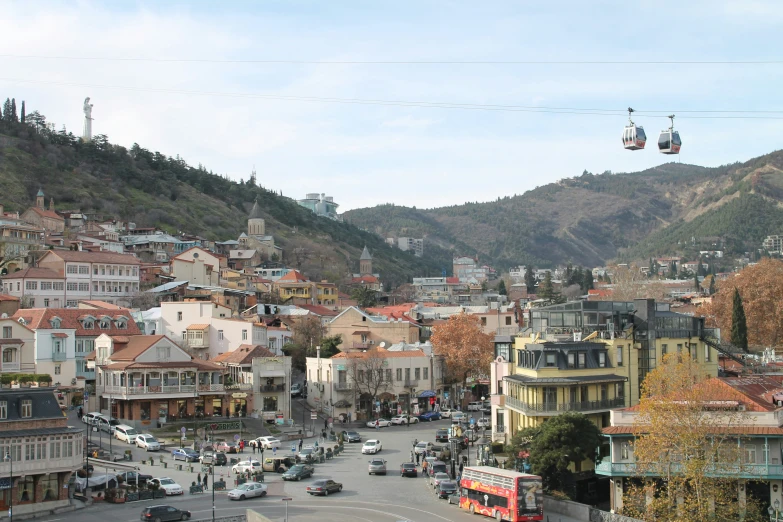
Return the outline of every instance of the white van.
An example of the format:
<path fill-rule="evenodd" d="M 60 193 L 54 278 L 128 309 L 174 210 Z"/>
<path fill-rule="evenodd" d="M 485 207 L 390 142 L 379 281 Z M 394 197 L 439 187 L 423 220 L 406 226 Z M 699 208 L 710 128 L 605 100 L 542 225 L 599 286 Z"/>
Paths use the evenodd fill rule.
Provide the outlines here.
<path fill-rule="evenodd" d="M 86 424 L 94 425 L 97 423 L 97 419 L 102 418 L 103 414 L 99 412 L 92 412 L 82 415 L 82 422 Z"/>
<path fill-rule="evenodd" d="M 134 444 L 137 436 L 138 436 L 138 432 L 134 428 L 127 425 L 116 425 L 114 431 L 114 435 L 117 440 L 123 441 L 129 444 Z"/>
<path fill-rule="evenodd" d="M 478 402 L 470 402 L 467 407 L 468 412 L 469 411 L 480 411 L 483 405 L 484 404 L 480 401 L 476 401 Z"/>

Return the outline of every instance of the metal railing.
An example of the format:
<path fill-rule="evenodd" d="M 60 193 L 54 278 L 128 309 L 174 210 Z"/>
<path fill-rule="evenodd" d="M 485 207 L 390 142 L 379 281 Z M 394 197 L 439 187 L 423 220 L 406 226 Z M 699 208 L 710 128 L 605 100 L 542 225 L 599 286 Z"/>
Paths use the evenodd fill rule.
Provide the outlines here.
<path fill-rule="evenodd" d="M 16 361 L 17 362 L 1 362 L 2 366 L 0 371 L 6 372 L 13 371 L 19 371 L 20 369 L 20 362 Z"/>
<path fill-rule="evenodd" d="M 260 391 L 263 392 L 276 392 L 285 391 L 285 383 L 280 383 L 282 384 L 261 385 L 260 387 Z"/>
<path fill-rule="evenodd" d="M 506 427 L 501 425 L 501 426 L 496 425 L 493 429 L 494 433 L 500 434 L 504 434 L 506 431 Z"/>
<path fill-rule="evenodd" d="M 530 404 L 510 396 L 505 396 L 505 404 L 512 408 L 525 413 L 548 412 L 563 412 L 574 411 L 579 412 L 603 410 L 625 406 L 625 402 L 624 398 L 620 398 L 592 401 L 568 402 L 564 403 L 550 402 L 546 402 L 538 404 Z"/>
<path fill-rule="evenodd" d="M 334 389 L 337 391 L 348 391 L 353 389 L 353 383 L 347 382 L 335 382 L 334 385 Z"/>
<path fill-rule="evenodd" d="M 52 355 L 52 360 L 56 362 L 61 362 L 66 360 L 67 356 L 66 352 L 53 352 Z"/>
<path fill-rule="evenodd" d="M 80 377 L 90 380 L 95 379 L 95 370 L 77 370 L 76 373 L 77 378 Z"/>
<path fill-rule="evenodd" d="M 418 386 L 418 379 L 405 379 L 404 382 L 404 387 L 414 387 Z"/>
<path fill-rule="evenodd" d="M 783 477 L 783 465 L 777 464 L 739 464 L 733 465 L 729 463 L 714 463 L 706 466 L 706 475 L 714 477 L 755 478 L 766 478 L 770 479 Z M 611 462 L 607 459 L 604 459 L 594 467 L 597 474 L 608 475 L 624 475 L 631 476 L 639 474 L 636 462 Z M 666 472 L 680 473 L 683 465 L 677 461 L 663 464 L 657 464 L 649 467 L 645 475 L 652 476 L 660 475 Z"/>
<path fill-rule="evenodd" d="M 102 386 L 103 394 L 121 395 L 125 396 L 132 395 L 157 394 L 164 394 L 193 393 L 197 390 L 195 385 L 152 385 L 148 386 Z"/>

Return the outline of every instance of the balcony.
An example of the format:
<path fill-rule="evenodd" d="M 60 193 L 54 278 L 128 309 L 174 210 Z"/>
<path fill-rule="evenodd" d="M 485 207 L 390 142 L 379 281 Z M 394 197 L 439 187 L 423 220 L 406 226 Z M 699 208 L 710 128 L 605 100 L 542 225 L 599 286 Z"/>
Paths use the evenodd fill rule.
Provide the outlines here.
<path fill-rule="evenodd" d="M 505 404 L 512 409 L 530 416 L 544 416 L 564 412 L 590 412 L 607 410 L 625 406 L 625 402 L 624 398 L 620 398 L 592 401 L 570 402 L 565 403 L 547 402 L 536 404 L 529 404 L 510 396 L 505 396 Z"/>
<path fill-rule="evenodd" d="M 405 379 L 404 382 L 404 387 L 409 388 L 413 388 L 417 387 L 419 382 L 418 379 Z"/>
<path fill-rule="evenodd" d="M 86 380 L 94 380 L 95 378 L 95 370 L 79 370 L 77 369 L 76 373 L 76 377 L 79 378 L 83 378 Z"/>
<path fill-rule="evenodd" d="M 501 426 L 496 425 L 493 428 L 494 433 L 499 434 L 504 434 L 506 431 L 506 427 L 501 425 Z"/>
<path fill-rule="evenodd" d="M 783 478 L 783 465 L 775 464 L 739 464 L 735 465 L 725 464 L 708 466 L 707 475 L 713 477 L 724 477 L 733 478 L 777 480 Z M 606 458 L 596 465 L 595 473 L 604 476 L 635 476 L 637 472 L 637 466 L 635 462 L 611 462 Z M 656 473 L 646 473 L 647 476 L 655 476 L 670 470 L 674 473 L 678 473 L 681 468 L 681 463 L 674 462 L 668 464 L 669 468 L 657 467 Z"/>
<path fill-rule="evenodd" d="M 349 391 L 353 389 L 353 383 L 345 382 L 336 382 L 335 381 L 334 386 L 335 391 Z"/>
<path fill-rule="evenodd" d="M 260 392 L 281 392 L 285 391 L 285 383 L 279 383 L 281 384 L 276 384 L 260 385 Z"/>
<path fill-rule="evenodd" d="M 66 352 L 53 352 L 52 355 L 52 360 L 55 362 L 62 362 L 66 360 Z"/>
<path fill-rule="evenodd" d="M 149 395 L 171 395 L 181 397 L 192 397 L 196 391 L 196 385 L 153 385 L 149 386 L 103 386 L 101 389 L 101 395 L 124 399 L 133 398 Z"/>
<path fill-rule="evenodd" d="M 2 366 L 0 371 L 5 372 L 16 372 L 20 371 L 20 362 L 16 361 L 17 362 L 2 362 Z"/>
<path fill-rule="evenodd" d="M 368 342 L 353 342 L 352 344 L 352 348 L 355 349 L 360 349 L 364 350 L 369 349 L 372 345 L 372 343 Z"/>

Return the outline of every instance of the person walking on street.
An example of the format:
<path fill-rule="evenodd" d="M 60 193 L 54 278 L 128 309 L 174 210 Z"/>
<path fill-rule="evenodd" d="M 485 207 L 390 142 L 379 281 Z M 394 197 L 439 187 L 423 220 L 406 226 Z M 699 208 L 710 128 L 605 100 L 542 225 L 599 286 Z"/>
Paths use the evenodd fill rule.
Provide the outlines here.
<path fill-rule="evenodd" d="M 377 418 L 375 422 L 375 428 L 377 432 L 380 428 L 379 420 Z"/>
<path fill-rule="evenodd" d="M 257 444 L 251 444 L 253 452 L 254 455 L 256 452 L 256 448 Z"/>
<path fill-rule="evenodd" d="M 427 475 L 428 463 L 425 458 L 425 460 L 422 464 L 422 476 L 426 476 Z"/>
<path fill-rule="evenodd" d="M 83 415 L 83 408 L 80 406 L 78 409 L 78 415 L 80 421 Z"/>
<path fill-rule="evenodd" d="M 204 477 L 203 478 L 203 486 L 204 490 L 207 490 L 208 488 L 208 474 L 205 473 Z"/>
<path fill-rule="evenodd" d="M 324 429 L 327 429 L 328 427 L 328 419 L 325 418 L 324 421 Z"/>
<path fill-rule="evenodd" d="M 197 484 L 201 484 L 202 482 L 201 473 L 199 472 L 197 476 Z"/>
<path fill-rule="evenodd" d="M 412 449 L 410 454 L 411 460 L 411 462 L 414 462 L 414 453 Z"/>
<path fill-rule="evenodd" d="M 303 447 L 303 440 L 304 439 L 300 438 L 298 446 L 300 453 Z"/>
<path fill-rule="evenodd" d="M 420 462 L 420 454 L 418 453 L 417 452 L 415 456 L 416 462 L 417 466 Z"/>

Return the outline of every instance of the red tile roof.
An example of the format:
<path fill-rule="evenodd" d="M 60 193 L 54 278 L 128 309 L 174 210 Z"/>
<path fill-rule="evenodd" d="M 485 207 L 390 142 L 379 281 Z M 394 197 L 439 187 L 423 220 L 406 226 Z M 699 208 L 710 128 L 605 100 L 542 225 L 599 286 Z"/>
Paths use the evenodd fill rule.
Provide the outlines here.
<path fill-rule="evenodd" d="M 372 275 L 362 275 L 364 276 L 356 277 L 352 278 L 351 283 L 354 284 L 358 284 L 363 283 L 367 284 L 372 283 L 378 283 L 378 278 Z"/>
<path fill-rule="evenodd" d="M 315 315 L 332 317 L 336 316 L 340 313 L 324 306 L 318 305 L 298 305 L 299 308 L 308 310 Z"/>
<path fill-rule="evenodd" d="M 18 297 L 13 296 L 4 294 L 0 294 L 0 302 L 9 301 L 20 301 L 20 298 Z"/>
<path fill-rule="evenodd" d="M 32 309 L 20 309 L 11 317 L 15 319 L 24 318 L 27 326 L 32 330 L 43 329 L 52 329 L 51 319 L 57 317 L 61 319 L 60 329 L 75 329 L 75 335 L 82 337 L 96 337 L 104 333 L 108 335 L 117 335 L 136 336 L 142 334 L 132 317 L 130 310 L 121 308 L 116 310 L 93 310 L 96 321 L 93 329 L 85 329 L 78 318 L 90 316 L 89 310 L 66 308 L 34 308 Z M 111 318 L 110 329 L 99 329 L 98 320 L 105 315 Z M 124 316 L 126 320 L 126 329 L 117 328 L 113 320 Z"/>
<path fill-rule="evenodd" d="M 130 254 L 124 254 L 109 252 L 91 252 L 64 250 L 48 251 L 41 259 L 42 260 L 49 256 L 56 256 L 67 262 L 102 263 L 140 265 L 141 263 L 138 258 Z"/>
<path fill-rule="evenodd" d="M 107 366 L 106 369 L 111 370 L 142 369 L 173 368 L 195 368 L 204 371 L 223 371 L 224 368 L 209 361 L 194 359 L 188 361 L 174 362 L 169 361 L 165 362 L 142 362 L 124 361 L 113 363 Z"/>
<path fill-rule="evenodd" d="M 459 284 L 459 277 L 446 277 L 446 283 L 449 284 Z"/>
<path fill-rule="evenodd" d="M 309 282 L 309 280 L 297 270 L 292 270 L 284 276 L 280 278 L 277 282 Z"/>
<path fill-rule="evenodd" d="M 137 335 L 129 338 L 119 336 L 113 337 L 114 345 L 114 351 L 110 357 L 113 363 L 123 361 L 135 361 L 136 357 L 142 354 L 152 346 L 166 337 L 165 335 Z"/>
<path fill-rule="evenodd" d="M 55 212 L 50 210 L 43 209 L 36 207 L 31 207 L 30 210 L 31 210 L 40 216 L 65 222 L 64 221 L 64 218 L 60 216 Z"/>
<path fill-rule="evenodd" d="M 275 355 L 265 347 L 260 345 L 241 344 L 236 350 L 223 353 L 212 359 L 213 362 L 225 364 L 231 364 L 244 365 L 251 364 L 254 358 L 265 357 L 275 357 Z"/>
<path fill-rule="evenodd" d="M 426 357 L 426 354 L 422 350 L 390 351 L 384 348 L 376 347 L 365 351 L 355 352 L 341 352 L 333 356 L 332 359 L 353 358 L 365 358 L 371 356 L 381 358 L 393 358 L 416 357 Z"/>
<path fill-rule="evenodd" d="M 55 271 L 47 268 L 41 268 L 31 267 L 2 276 L 2 279 L 24 279 L 28 278 L 43 279 L 59 279 L 64 280 L 64 277 L 60 275 Z"/>

